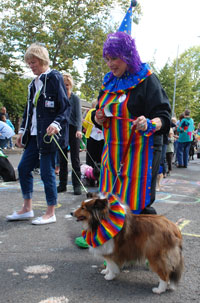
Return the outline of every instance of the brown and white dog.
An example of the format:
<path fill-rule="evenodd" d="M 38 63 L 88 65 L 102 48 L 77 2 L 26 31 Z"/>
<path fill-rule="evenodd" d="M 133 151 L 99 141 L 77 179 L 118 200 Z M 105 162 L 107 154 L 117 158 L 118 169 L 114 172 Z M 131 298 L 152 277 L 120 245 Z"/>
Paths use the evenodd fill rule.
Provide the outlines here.
<path fill-rule="evenodd" d="M 151 268 L 159 277 L 159 283 L 158 287 L 153 288 L 152 291 L 157 294 L 164 293 L 169 285 L 170 289 L 174 290 L 180 279 L 182 274 L 184 265 L 182 253 L 182 239 L 181 232 L 175 224 L 163 216 L 157 215 L 134 215 L 126 206 L 125 210 L 126 212 L 124 225 L 120 232 L 113 238 L 109 240 L 102 245 L 94 248 L 90 246 L 90 251 L 96 256 L 102 256 L 106 261 L 106 268 L 100 272 L 105 275 L 105 280 L 112 280 L 120 273 L 120 269 L 127 263 L 134 261 L 141 261 L 147 259 Z M 94 231 L 96 230 L 102 219 L 106 219 L 109 209 L 109 204 L 107 198 L 93 197 L 82 202 L 81 205 L 72 215 L 77 218 L 77 221 L 82 221 L 84 229 Z"/>

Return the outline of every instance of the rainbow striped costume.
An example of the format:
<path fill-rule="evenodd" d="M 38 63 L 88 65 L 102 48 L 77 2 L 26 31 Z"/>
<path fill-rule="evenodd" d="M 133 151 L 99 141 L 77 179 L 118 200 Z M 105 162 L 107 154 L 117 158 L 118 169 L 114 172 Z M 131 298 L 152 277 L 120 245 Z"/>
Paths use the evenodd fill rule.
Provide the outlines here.
<path fill-rule="evenodd" d="M 125 218 L 125 211 L 124 209 L 117 200 L 118 200 L 114 195 L 110 194 L 107 196 L 109 203 L 109 214 L 107 220 L 103 219 L 95 232 L 84 230 L 82 231 L 82 235 L 85 240 L 88 244 L 89 245 L 95 248 L 96 247 L 103 244 L 107 241 L 116 236 L 118 233 L 122 228 L 124 224 Z"/>
<path fill-rule="evenodd" d="M 99 109 L 103 109 L 106 115 L 109 116 L 108 121 L 104 123 L 103 130 L 105 143 L 102 155 L 101 165 L 100 184 L 99 186 L 100 192 L 107 193 L 112 193 L 119 197 L 121 201 L 128 205 L 133 213 L 140 213 L 150 202 L 151 179 L 152 171 L 153 145 L 153 136 L 151 136 L 155 131 L 156 125 L 152 121 L 148 120 L 148 128 L 146 132 L 139 131 L 135 131 L 134 135 L 126 156 L 124 164 L 120 170 L 121 163 L 129 138 L 131 134 L 132 122 L 136 117 L 132 116 L 127 109 L 127 105 L 130 95 L 131 89 L 133 89 L 140 83 L 146 79 L 151 73 L 147 65 L 143 65 L 141 72 L 136 75 L 132 75 L 127 73 L 123 79 L 114 77 L 110 82 L 109 78 L 106 74 L 102 87 L 103 93 L 99 99 Z M 116 83 L 120 81 L 123 82 L 121 86 Z M 117 89 L 120 87 L 124 87 L 126 89 Z"/>

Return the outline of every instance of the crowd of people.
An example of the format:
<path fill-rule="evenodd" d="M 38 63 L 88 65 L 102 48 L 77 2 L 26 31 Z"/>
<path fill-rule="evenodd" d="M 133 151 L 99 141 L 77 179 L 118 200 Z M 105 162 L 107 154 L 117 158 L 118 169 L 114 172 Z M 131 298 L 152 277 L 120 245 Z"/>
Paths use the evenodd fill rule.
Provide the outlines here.
<path fill-rule="evenodd" d="M 162 159 L 160 164 L 162 173 L 164 178 L 171 175 L 172 167 L 172 163 L 178 168 L 187 168 L 189 160 L 194 160 L 195 153 L 199 154 L 198 153 L 198 141 L 199 137 L 198 132 L 199 134 L 198 128 L 199 124 L 195 129 L 195 124 L 193 120 L 190 115 L 190 110 L 186 109 L 183 113 L 180 114 L 178 121 L 174 116 L 171 120 L 171 124 L 170 131 L 166 137 L 165 146 L 163 143 L 163 148 Z"/>

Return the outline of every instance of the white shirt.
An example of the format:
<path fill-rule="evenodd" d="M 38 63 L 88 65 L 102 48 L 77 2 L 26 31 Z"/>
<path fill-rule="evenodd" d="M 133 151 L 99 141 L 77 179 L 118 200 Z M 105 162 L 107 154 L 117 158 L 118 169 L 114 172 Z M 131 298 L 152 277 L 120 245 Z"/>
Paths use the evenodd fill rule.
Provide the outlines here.
<path fill-rule="evenodd" d="M 41 90 L 43 86 L 43 82 L 40 79 L 40 77 L 44 74 L 48 74 L 51 70 L 49 67 L 46 72 L 43 73 L 39 76 L 35 78 L 34 82 L 36 90 L 35 93 L 33 100 L 33 103 L 35 103 L 35 99 L 38 92 L 39 91 Z M 31 131 L 31 135 L 34 136 L 32 135 L 37 135 L 37 125 L 36 112 L 36 108 L 34 105 L 32 118 Z"/>
<path fill-rule="evenodd" d="M 13 130 L 6 122 L 0 121 L 0 139 L 8 139 L 15 135 L 15 132 Z"/>

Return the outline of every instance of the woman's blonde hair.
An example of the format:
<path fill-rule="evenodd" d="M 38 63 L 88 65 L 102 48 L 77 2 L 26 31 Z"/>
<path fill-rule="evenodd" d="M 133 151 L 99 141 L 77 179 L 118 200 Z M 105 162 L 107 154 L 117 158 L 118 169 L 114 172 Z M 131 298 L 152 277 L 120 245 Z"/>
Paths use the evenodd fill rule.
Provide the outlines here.
<path fill-rule="evenodd" d="M 35 57 L 41 60 L 42 65 L 46 65 L 48 66 L 50 62 L 49 58 L 49 54 L 47 49 L 45 47 L 38 43 L 34 43 L 30 45 L 30 46 L 27 50 L 24 57 L 26 63 L 34 57 Z"/>
<path fill-rule="evenodd" d="M 70 75 L 72 74 L 66 73 L 64 75 L 63 73 L 63 78 L 64 80 L 68 80 L 69 81 L 72 88 L 73 88 L 74 84 L 74 81 L 72 76 Z"/>

